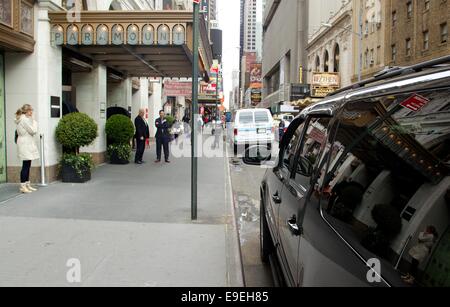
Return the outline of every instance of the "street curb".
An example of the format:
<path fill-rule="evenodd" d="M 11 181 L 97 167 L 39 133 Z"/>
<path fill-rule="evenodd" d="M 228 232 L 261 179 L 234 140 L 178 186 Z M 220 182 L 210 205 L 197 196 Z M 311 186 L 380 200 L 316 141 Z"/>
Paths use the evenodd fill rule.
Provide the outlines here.
<path fill-rule="evenodd" d="M 242 255 L 240 240 L 240 234 L 239 232 L 236 214 L 236 205 L 232 185 L 231 174 L 228 151 L 228 147 L 225 142 L 225 164 L 226 172 L 228 179 L 228 194 L 227 192 L 229 200 L 226 202 L 232 205 L 228 209 L 232 219 L 232 229 L 228 223 L 226 228 L 227 240 L 229 245 L 232 250 L 232 253 L 230 250 L 227 256 L 227 260 L 229 269 L 233 268 L 233 274 L 230 272 L 228 272 L 228 282 L 229 286 L 234 287 L 246 287 L 243 262 Z"/>

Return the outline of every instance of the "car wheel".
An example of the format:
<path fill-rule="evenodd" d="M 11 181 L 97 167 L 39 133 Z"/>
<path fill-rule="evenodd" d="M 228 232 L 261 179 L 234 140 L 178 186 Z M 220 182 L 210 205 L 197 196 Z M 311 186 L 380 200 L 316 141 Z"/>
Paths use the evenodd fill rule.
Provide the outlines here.
<path fill-rule="evenodd" d="M 269 262 L 269 258 L 272 253 L 273 249 L 273 244 L 272 240 L 268 226 L 267 221 L 265 217 L 263 202 L 261 200 L 260 217 L 260 245 L 261 259 L 263 263 L 267 263 Z"/>

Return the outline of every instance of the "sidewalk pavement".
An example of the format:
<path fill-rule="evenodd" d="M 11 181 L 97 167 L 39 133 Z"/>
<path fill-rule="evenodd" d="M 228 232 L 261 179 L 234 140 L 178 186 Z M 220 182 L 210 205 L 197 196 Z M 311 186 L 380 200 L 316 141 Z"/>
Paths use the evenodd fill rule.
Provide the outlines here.
<path fill-rule="evenodd" d="M 92 181 L 81 185 L 57 183 L 30 195 L 22 195 L 0 205 L 0 286 L 165 286 L 186 287 L 227 286 L 236 287 L 243 286 L 242 266 L 239 251 L 239 246 L 233 208 L 228 165 L 226 158 L 199 158 L 199 186 L 198 221 L 190 221 L 190 158 L 172 158 L 172 164 L 154 164 L 155 150 L 153 145 L 145 156 L 146 164 L 120 166 L 104 165 L 94 171 Z M 72 284 L 67 281 L 66 275 L 71 268 L 69 259 L 78 259 L 81 265 L 81 283 Z"/>

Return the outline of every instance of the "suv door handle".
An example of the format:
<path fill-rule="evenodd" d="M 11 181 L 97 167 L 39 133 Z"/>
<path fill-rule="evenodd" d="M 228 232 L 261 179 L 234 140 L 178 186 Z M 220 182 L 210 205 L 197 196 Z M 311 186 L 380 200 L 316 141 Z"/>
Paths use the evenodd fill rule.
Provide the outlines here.
<path fill-rule="evenodd" d="M 276 204 L 280 204 L 282 201 L 282 200 L 279 195 L 279 192 L 276 192 L 273 196 L 272 194 L 272 199 Z"/>
<path fill-rule="evenodd" d="M 301 229 L 297 224 L 297 219 L 295 215 L 292 218 L 287 221 L 287 224 L 290 231 L 294 236 L 299 236 L 302 234 L 302 230 Z"/>

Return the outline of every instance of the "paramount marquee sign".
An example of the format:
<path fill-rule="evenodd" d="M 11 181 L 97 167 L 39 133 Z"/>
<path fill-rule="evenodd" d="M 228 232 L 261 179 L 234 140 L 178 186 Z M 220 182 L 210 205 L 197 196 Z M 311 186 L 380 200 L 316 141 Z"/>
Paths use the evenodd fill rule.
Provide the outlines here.
<path fill-rule="evenodd" d="M 116 24 L 112 25 L 102 24 L 70 24 L 66 25 L 53 25 L 51 32 L 51 36 L 52 42 L 56 45 L 125 45 L 144 45 L 148 46 L 153 45 L 184 45 L 186 42 L 186 24 Z"/>

